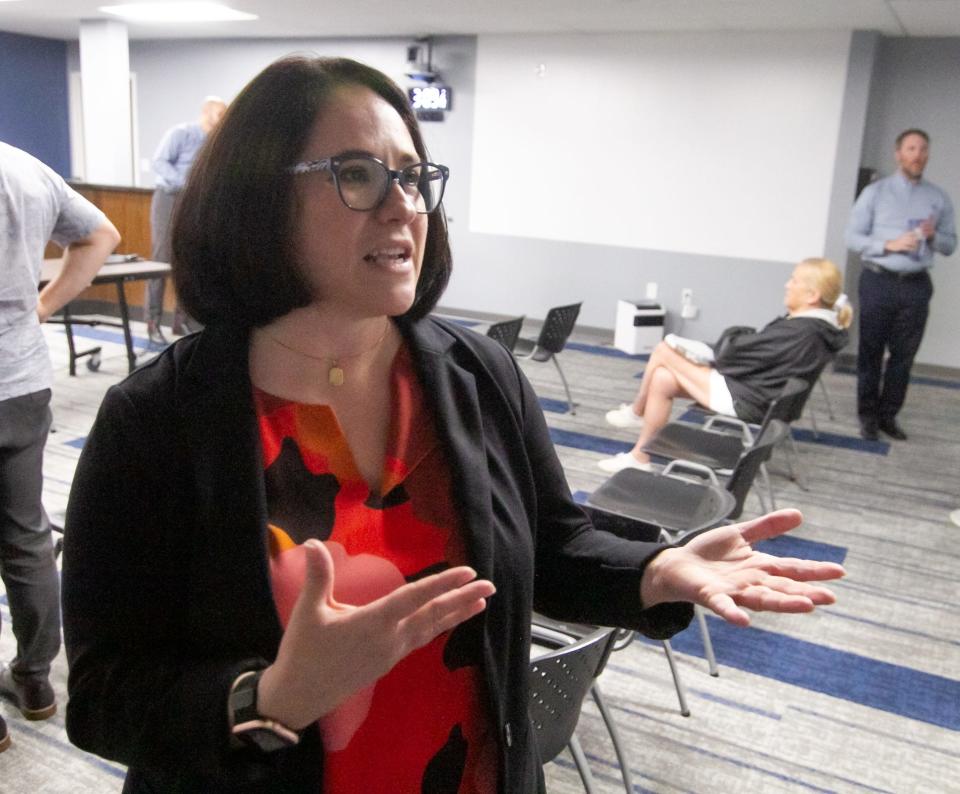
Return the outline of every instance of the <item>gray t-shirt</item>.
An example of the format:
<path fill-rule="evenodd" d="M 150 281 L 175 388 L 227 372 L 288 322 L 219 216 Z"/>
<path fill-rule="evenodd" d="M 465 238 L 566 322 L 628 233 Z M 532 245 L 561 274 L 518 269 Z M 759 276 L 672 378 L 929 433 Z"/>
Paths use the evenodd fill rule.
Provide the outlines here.
<path fill-rule="evenodd" d="M 47 242 L 51 240 L 64 247 L 89 235 L 107 219 L 102 212 L 68 186 L 62 178 L 41 162 L 23 151 L 0 142 L 0 401 L 49 388 L 52 384 L 52 370 L 46 345 L 37 314 L 38 291 L 43 253 Z"/>

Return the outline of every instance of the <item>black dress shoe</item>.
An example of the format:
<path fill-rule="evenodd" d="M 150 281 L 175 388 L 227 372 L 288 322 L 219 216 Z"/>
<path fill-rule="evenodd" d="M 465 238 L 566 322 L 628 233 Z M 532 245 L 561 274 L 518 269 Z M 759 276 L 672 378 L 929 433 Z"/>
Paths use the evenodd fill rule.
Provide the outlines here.
<path fill-rule="evenodd" d="M 907 435 L 895 419 L 891 418 L 891 419 L 879 421 L 879 429 L 881 430 L 887 435 L 893 439 L 903 441 L 907 440 Z"/>
<path fill-rule="evenodd" d="M 42 720 L 47 719 L 55 714 L 57 709 L 55 694 L 46 676 L 36 676 L 24 677 L 16 676 L 7 664 L 0 666 L 0 696 L 8 700 L 21 711 L 24 717 L 29 720 Z"/>
<path fill-rule="evenodd" d="M 861 419 L 861 424 L 860 435 L 865 440 L 872 441 L 876 441 L 880 438 L 878 432 L 879 428 L 877 420 L 873 419 Z"/>

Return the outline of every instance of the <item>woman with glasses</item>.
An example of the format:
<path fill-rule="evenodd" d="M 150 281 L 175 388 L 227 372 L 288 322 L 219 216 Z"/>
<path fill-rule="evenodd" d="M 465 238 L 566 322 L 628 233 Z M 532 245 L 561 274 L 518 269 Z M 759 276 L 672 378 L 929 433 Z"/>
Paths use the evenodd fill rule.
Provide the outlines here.
<path fill-rule="evenodd" d="M 556 617 L 629 627 L 663 638 L 686 626 L 694 599 L 738 625 L 749 622 L 743 608 L 804 612 L 833 601 L 831 592 L 811 582 L 843 575 L 839 565 L 772 558 L 753 552 L 748 543 L 787 531 L 801 520 L 794 510 L 705 534 L 681 549 L 629 542 L 595 530 L 572 500 L 535 396 L 510 355 L 497 343 L 429 316 L 450 275 L 450 258 L 441 204 L 448 171 L 430 160 L 403 92 L 375 69 L 343 59 L 290 58 L 267 67 L 236 99 L 193 168 L 174 226 L 174 271 L 179 298 L 206 329 L 179 341 L 107 394 L 78 466 L 67 517 L 63 581 L 65 634 L 70 668 L 67 728 L 76 745 L 129 766 L 125 791 L 533 792 L 544 784 L 526 711 L 531 611 L 535 608 Z"/>

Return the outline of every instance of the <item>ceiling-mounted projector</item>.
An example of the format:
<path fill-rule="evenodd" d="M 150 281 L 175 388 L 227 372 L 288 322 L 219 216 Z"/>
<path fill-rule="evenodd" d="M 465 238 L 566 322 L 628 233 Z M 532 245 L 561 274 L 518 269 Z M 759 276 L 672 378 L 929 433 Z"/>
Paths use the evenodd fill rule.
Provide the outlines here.
<path fill-rule="evenodd" d="M 407 47 L 407 64 L 404 76 L 412 80 L 430 83 L 434 82 L 438 77 L 437 73 L 433 71 L 431 60 L 431 43 L 429 40 Z"/>

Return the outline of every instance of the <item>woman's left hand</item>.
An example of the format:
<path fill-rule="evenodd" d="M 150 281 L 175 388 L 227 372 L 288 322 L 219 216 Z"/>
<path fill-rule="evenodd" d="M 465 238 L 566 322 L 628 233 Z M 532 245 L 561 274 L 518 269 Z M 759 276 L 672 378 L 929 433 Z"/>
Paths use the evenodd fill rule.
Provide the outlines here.
<path fill-rule="evenodd" d="M 755 551 L 750 544 L 786 533 L 801 523 L 802 517 L 798 510 L 779 510 L 756 519 L 703 532 L 684 545 L 661 552 L 649 564 L 641 583 L 641 600 L 645 608 L 664 602 L 687 601 L 706 607 L 729 622 L 741 626 L 749 625 L 750 618 L 744 610 L 800 613 L 813 611 L 816 606 L 834 603 L 836 596 L 828 589 L 808 582 L 841 578 L 845 573 L 843 567 L 834 563 L 779 557 Z"/>

